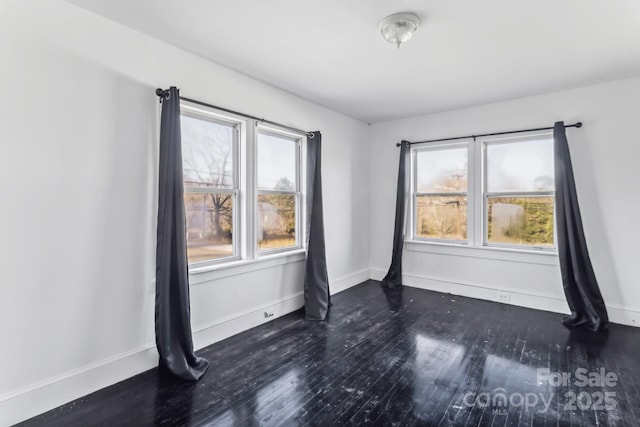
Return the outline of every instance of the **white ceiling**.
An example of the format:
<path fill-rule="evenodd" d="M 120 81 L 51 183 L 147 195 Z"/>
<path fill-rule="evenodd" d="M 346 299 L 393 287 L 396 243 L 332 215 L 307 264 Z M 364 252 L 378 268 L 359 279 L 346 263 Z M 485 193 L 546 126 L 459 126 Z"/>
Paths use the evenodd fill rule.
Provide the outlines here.
<path fill-rule="evenodd" d="M 640 75 L 640 1 L 634 0 L 345 0 L 67 0 L 127 26 L 153 36 L 222 65 L 366 122 L 373 122 L 479 104 Z M 397 49 L 383 40 L 377 31 L 377 22 L 388 14 L 405 11 L 414 12 L 422 19 L 422 25 L 411 40 Z"/>

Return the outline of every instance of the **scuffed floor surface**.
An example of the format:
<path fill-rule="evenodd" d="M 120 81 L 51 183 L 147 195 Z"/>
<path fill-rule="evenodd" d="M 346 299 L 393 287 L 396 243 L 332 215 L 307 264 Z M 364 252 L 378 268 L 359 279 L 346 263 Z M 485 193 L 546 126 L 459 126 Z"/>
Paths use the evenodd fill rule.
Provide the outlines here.
<path fill-rule="evenodd" d="M 640 415 L 640 329 L 611 324 L 607 335 L 567 330 L 559 324 L 561 315 L 410 288 L 397 291 L 383 291 L 377 282 L 368 281 L 333 297 L 333 306 L 327 322 L 305 322 L 301 312 L 293 313 L 203 349 L 197 353 L 211 361 L 211 368 L 198 384 L 176 382 L 152 370 L 58 408 L 24 423 L 28 426 L 248 425 L 319 426 L 351 425 L 534 426 L 637 426 Z"/>

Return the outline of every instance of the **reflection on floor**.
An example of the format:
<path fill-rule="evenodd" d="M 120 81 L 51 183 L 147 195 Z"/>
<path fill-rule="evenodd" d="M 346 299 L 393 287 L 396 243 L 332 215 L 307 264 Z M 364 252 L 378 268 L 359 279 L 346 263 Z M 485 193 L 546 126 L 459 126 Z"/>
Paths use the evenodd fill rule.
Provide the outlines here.
<path fill-rule="evenodd" d="M 46 413 L 25 423 L 32 426 L 106 425 L 342 425 L 524 425 L 637 426 L 640 412 L 640 329 L 615 325 L 605 335 L 563 329 L 556 314 L 409 288 L 384 292 L 377 282 L 369 281 L 333 297 L 334 304 L 327 322 L 305 322 L 301 312 L 293 313 L 201 350 L 199 354 L 212 361 L 209 371 L 198 384 L 176 382 L 152 370 Z"/>

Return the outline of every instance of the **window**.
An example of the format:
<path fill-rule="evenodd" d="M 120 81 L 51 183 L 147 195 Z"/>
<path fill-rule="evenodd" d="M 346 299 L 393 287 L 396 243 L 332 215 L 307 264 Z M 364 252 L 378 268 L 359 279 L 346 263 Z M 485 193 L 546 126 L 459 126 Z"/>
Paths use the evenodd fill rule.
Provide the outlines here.
<path fill-rule="evenodd" d="M 431 239 L 467 242 L 467 175 L 468 149 L 467 144 L 418 149 L 415 153 L 415 181 L 414 206 L 415 212 L 414 216 L 416 225 L 415 236 L 419 239 Z"/>
<path fill-rule="evenodd" d="M 484 198 L 486 225 L 485 244 L 492 245 L 554 248 L 554 177 L 553 140 L 548 138 L 526 138 L 484 141 L 486 172 Z"/>
<path fill-rule="evenodd" d="M 496 247 L 535 250 L 555 250 L 553 138 L 549 133 L 449 143 L 412 147 L 412 176 L 411 189 L 412 197 L 411 238 L 415 241 L 464 245 L 472 247 Z"/>
<path fill-rule="evenodd" d="M 237 257 L 237 240 L 234 232 L 237 226 L 236 213 L 239 190 L 237 172 L 238 151 L 237 124 L 223 121 L 186 111 L 181 117 L 184 195 L 186 226 L 187 251 L 189 263 Z"/>
<path fill-rule="evenodd" d="M 258 243 L 259 251 L 270 251 L 299 246 L 299 232 L 300 180 L 299 176 L 300 162 L 300 147 L 299 140 L 291 137 L 260 131 L 258 135 L 257 163 L 258 175 Z"/>
<path fill-rule="evenodd" d="M 256 259 L 260 257 L 303 248 L 300 235 L 304 194 L 301 190 L 301 155 L 305 137 L 273 128 L 260 127 L 256 121 L 244 119 L 186 103 L 181 103 L 181 120 L 184 199 L 188 263 L 192 265 L 203 266 L 245 259 Z"/>

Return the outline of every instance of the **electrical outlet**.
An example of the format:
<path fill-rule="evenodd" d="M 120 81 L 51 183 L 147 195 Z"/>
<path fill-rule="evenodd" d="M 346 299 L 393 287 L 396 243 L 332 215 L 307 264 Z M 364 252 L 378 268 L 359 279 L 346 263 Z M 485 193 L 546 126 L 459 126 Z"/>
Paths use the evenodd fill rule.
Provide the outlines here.
<path fill-rule="evenodd" d="M 498 292 L 498 301 L 504 303 L 509 303 L 510 301 L 510 293 L 504 292 Z"/>
<path fill-rule="evenodd" d="M 264 312 L 264 317 L 267 318 L 274 316 L 274 313 L 272 312 Z"/>

